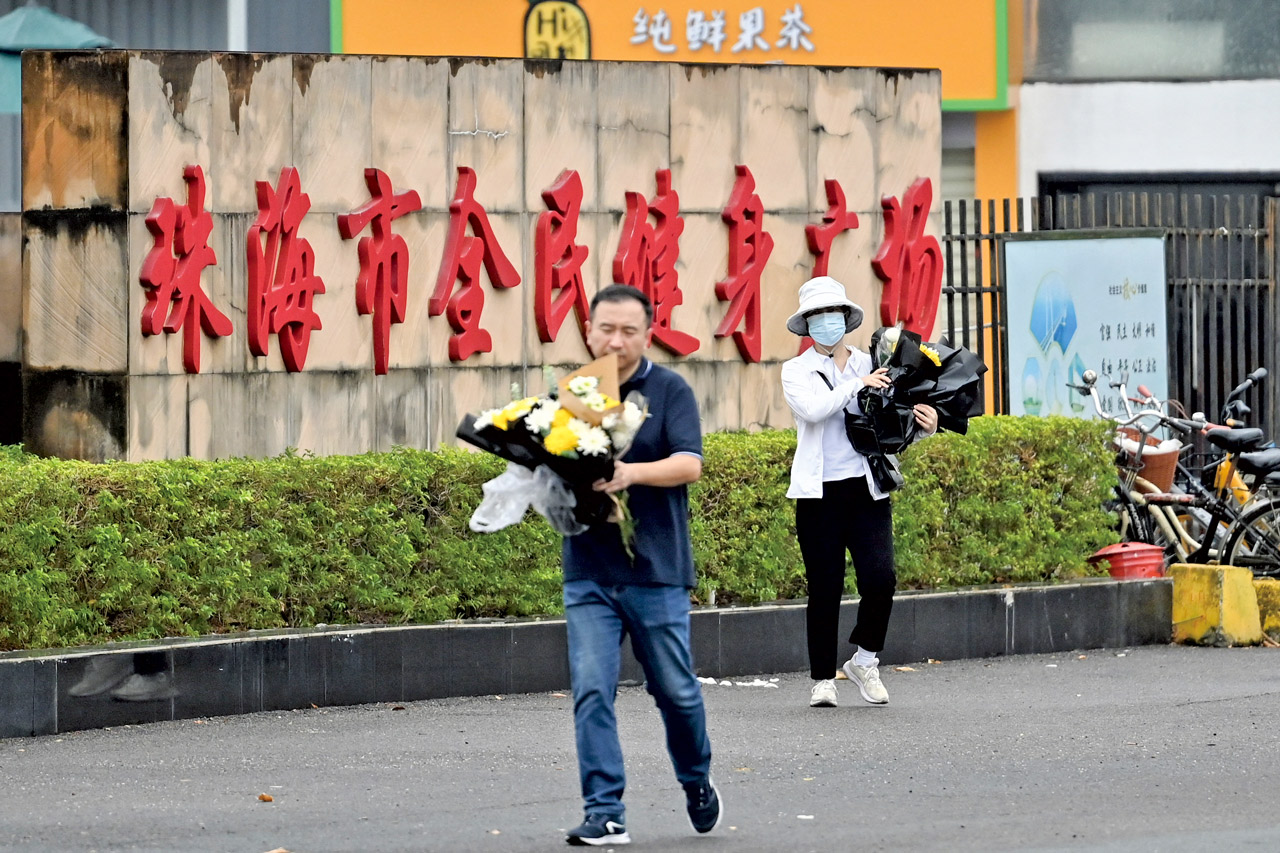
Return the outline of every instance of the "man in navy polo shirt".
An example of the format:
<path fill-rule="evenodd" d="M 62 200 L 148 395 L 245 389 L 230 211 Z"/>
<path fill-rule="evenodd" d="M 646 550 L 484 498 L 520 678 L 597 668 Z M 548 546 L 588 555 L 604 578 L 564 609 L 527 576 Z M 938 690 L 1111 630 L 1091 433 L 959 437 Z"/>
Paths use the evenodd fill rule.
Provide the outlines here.
<path fill-rule="evenodd" d="M 701 834 L 716 828 L 722 814 L 719 794 L 710 777 L 711 751 L 700 684 L 694 675 L 690 645 L 689 590 L 696 585 L 688 521 L 687 485 L 701 478 L 702 450 L 699 414 L 693 392 L 681 376 L 643 357 L 652 337 L 652 304 L 639 289 L 611 284 L 592 299 L 587 343 L 594 357 L 617 353 L 622 397 L 635 390 L 647 399 L 649 415 L 624 459 L 616 462 L 612 480 L 596 482 L 595 489 L 613 494 L 626 489 L 635 529 L 634 562 L 624 549 L 618 524 L 602 523 L 563 541 L 564 596 L 573 695 L 576 743 L 586 820 L 567 834 L 568 844 L 597 846 L 629 844 L 622 801 L 625 777 L 614 706 L 619 675 L 621 641 L 627 634 L 664 721 L 668 749 L 677 778 L 684 788 L 691 826 Z"/>

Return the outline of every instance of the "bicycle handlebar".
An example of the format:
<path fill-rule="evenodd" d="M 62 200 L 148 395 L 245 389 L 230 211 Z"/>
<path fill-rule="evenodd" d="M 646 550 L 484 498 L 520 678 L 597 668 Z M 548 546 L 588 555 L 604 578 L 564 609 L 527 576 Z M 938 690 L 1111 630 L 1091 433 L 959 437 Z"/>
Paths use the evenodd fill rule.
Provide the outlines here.
<path fill-rule="evenodd" d="M 1245 393 L 1255 384 L 1259 382 L 1269 374 L 1265 367 L 1259 367 L 1247 375 L 1244 381 L 1234 388 L 1227 397 L 1227 401 L 1229 402 L 1241 396 Z"/>
<path fill-rule="evenodd" d="M 1165 414 L 1160 408 L 1154 407 L 1143 408 L 1135 413 L 1128 411 L 1128 417 L 1117 415 L 1113 416 L 1104 411 L 1096 385 L 1097 374 L 1092 371 L 1087 371 L 1081 376 L 1085 384 L 1077 385 L 1070 383 L 1066 384 L 1080 393 L 1091 397 L 1097 415 L 1116 424 L 1117 429 L 1133 426 L 1146 419 L 1154 419 L 1150 427 L 1138 426 L 1139 431 L 1147 436 L 1162 424 L 1184 435 L 1189 435 L 1200 429 L 1206 428 L 1205 422 L 1200 418 L 1185 419 L 1173 417 Z M 1145 387 L 1140 385 L 1138 390 L 1148 402 L 1155 399 Z M 1133 402 L 1144 402 L 1138 399 Z"/>
<path fill-rule="evenodd" d="M 1187 419 L 1183 419 L 1165 416 L 1164 423 L 1184 435 L 1189 435 L 1193 433 L 1197 430 L 1203 428 L 1203 424 Z"/>
<path fill-rule="evenodd" d="M 1115 423 L 1120 427 L 1131 426 L 1154 412 L 1167 425 L 1185 434 L 1218 426 L 1207 422 L 1199 412 L 1190 419 L 1179 419 L 1163 415 L 1160 411 L 1160 404 L 1145 385 L 1139 385 L 1137 390 L 1141 398 L 1127 398 L 1124 390 L 1128 375 L 1124 372 L 1119 381 L 1110 381 L 1109 386 L 1121 392 L 1121 400 L 1128 418 L 1110 415 L 1103 410 L 1096 385 L 1099 374 L 1092 370 L 1087 370 L 1080 376 L 1084 384 L 1078 385 L 1069 382 L 1065 384 L 1082 395 L 1092 397 L 1096 414 Z M 1259 367 L 1248 374 L 1244 380 L 1230 392 L 1223 408 L 1223 420 L 1226 425 L 1232 427 L 1244 426 L 1240 419 L 1251 411 L 1239 398 L 1269 374 L 1265 367 Z M 1144 404 L 1150 407 L 1134 414 L 1129 402 Z"/>
<path fill-rule="evenodd" d="M 1090 383 L 1088 375 L 1091 371 L 1086 371 L 1086 385 L 1079 385 L 1067 384 L 1083 395 L 1087 395 L 1091 397 L 1096 413 L 1101 417 L 1115 423 L 1117 428 L 1121 428 L 1135 425 L 1145 418 L 1155 418 L 1156 422 L 1149 428 L 1138 427 L 1144 434 L 1148 434 L 1156 429 L 1161 422 L 1176 420 L 1170 418 L 1158 409 L 1150 408 L 1145 408 L 1126 417 L 1109 415 L 1102 407 L 1100 396 L 1094 383 Z"/>

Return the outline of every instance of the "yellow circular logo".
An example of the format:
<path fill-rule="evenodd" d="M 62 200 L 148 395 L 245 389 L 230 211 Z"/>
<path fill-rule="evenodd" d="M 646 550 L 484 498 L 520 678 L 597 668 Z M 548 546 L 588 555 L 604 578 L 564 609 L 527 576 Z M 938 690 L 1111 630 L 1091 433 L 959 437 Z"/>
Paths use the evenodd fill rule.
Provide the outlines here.
<path fill-rule="evenodd" d="M 590 33 L 589 24 L 585 11 L 573 0 L 530 0 L 530 7 L 525 17 L 524 36 L 524 54 L 526 58 L 545 59 L 589 59 L 591 55 Z"/>

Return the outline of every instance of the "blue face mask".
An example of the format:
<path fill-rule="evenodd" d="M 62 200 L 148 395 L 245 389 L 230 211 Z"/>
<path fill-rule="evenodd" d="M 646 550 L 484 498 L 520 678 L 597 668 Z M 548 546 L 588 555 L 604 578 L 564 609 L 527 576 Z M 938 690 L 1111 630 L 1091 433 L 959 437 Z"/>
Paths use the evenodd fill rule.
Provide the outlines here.
<path fill-rule="evenodd" d="M 826 347 L 831 347 L 837 344 L 846 333 L 846 318 L 843 312 L 828 312 L 808 317 L 807 321 L 809 336 L 817 343 Z"/>

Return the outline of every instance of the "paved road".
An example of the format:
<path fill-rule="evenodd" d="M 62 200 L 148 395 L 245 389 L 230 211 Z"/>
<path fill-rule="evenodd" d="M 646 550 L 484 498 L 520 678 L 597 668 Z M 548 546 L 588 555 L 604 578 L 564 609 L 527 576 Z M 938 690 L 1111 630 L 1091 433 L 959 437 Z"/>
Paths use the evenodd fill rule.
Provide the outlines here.
<path fill-rule="evenodd" d="M 1280 847 L 1280 649 L 1142 648 L 924 664 L 884 673 L 892 704 L 868 707 L 846 686 L 839 709 L 808 709 L 805 674 L 763 675 L 778 687 L 706 685 L 717 776 L 727 803 L 726 823 L 709 837 L 693 836 L 661 742 L 659 719 L 642 688 L 623 688 L 618 703 L 629 770 L 628 821 L 634 849 L 657 851 L 1033 850 L 1038 851 L 1275 851 Z M 580 818 L 568 699 L 554 693 L 258 714 L 0 741 L 0 850 L 291 851 L 550 851 L 566 849 L 560 834 Z"/>

